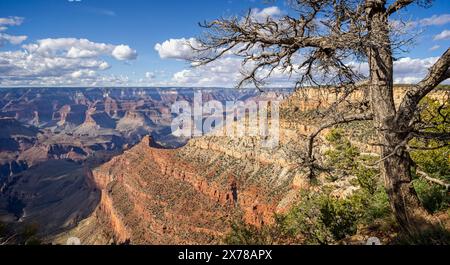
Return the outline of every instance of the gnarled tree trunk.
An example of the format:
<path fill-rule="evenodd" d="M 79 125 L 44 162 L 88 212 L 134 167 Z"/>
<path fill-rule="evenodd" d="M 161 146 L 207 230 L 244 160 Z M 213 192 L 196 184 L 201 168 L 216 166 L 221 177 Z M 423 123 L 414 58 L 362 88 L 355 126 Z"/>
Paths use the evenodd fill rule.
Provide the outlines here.
<path fill-rule="evenodd" d="M 367 6 L 368 21 L 370 21 L 370 32 L 373 43 L 367 52 L 368 56 L 370 73 L 370 87 L 369 85 L 371 107 L 374 116 L 373 123 L 379 135 L 379 140 L 382 145 L 381 159 L 382 157 L 381 169 L 392 210 L 401 228 L 409 233 L 413 233 L 422 228 L 427 226 L 427 212 L 422 206 L 413 187 L 411 172 L 412 162 L 410 157 L 404 146 L 408 133 L 403 132 L 393 120 L 396 113 L 393 94 L 393 63 L 388 22 L 385 9 L 382 3 L 375 1 L 371 1 L 372 5 Z"/>
<path fill-rule="evenodd" d="M 390 205 L 401 228 L 405 231 L 411 234 L 421 231 L 430 227 L 431 222 L 431 217 L 421 204 L 419 200 L 412 184 L 411 168 L 412 162 L 408 152 L 400 148 L 396 150 L 392 145 L 391 147 L 384 148 L 382 155 L 389 157 L 384 160 L 382 166 L 386 190 L 389 197 Z M 393 152 L 396 154 L 389 156 Z"/>

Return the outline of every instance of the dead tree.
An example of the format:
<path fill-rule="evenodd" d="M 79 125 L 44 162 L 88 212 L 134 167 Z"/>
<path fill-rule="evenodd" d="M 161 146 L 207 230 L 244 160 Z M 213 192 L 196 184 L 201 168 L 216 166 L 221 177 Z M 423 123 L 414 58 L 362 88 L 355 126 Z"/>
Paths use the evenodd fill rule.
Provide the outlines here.
<path fill-rule="evenodd" d="M 311 166 L 314 162 L 314 139 L 323 129 L 340 124 L 364 120 L 370 120 L 375 128 L 381 149 L 381 158 L 379 162 L 390 204 L 399 224 L 406 232 L 413 233 L 421 229 L 429 223 L 429 216 L 422 206 L 412 185 L 412 161 L 409 154 L 408 141 L 414 137 L 438 139 L 448 144 L 449 132 L 432 132 L 418 129 L 416 117 L 419 111 L 419 102 L 442 82 L 450 77 L 450 48 L 445 52 L 430 69 L 426 77 L 407 91 L 398 108 L 394 105 L 393 88 L 393 52 L 404 45 L 409 39 L 397 39 L 396 29 L 391 22 L 391 16 L 412 4 L 429 5 L 430 1 L 397 0 L 392 2 L 385 0 L 294 0 L 289 2 L 295 17 L 288 15 L 277 18 L 268 17 L 263 20 L 255 18 L 250 10 L 247 15 L 240 17 L 222 18 L 200 25 L 206 28 L 206 33 L 195 47 L 198 56 L 194 60 L 196 65 L 204 65 L 226 56 L 241 56 L 243 64 L 243 77 L 238 86 L 253 84 L 260 89 L 268 78 L 276 71 L 295 77 L 297 89 L 303 86 L 325 86 L 338 92 L 340 96 L 332 106 L 323 114 L 324 120 L 322 124 L 308 139 L 308 150 L 305 165 Z M 356 89 L 364 89 L 367 96 L 357 107 L 348 103 L 347 97 Z M 367 62 L 369 70 L 368 77 L 360 74 L 350 62 Z"/>

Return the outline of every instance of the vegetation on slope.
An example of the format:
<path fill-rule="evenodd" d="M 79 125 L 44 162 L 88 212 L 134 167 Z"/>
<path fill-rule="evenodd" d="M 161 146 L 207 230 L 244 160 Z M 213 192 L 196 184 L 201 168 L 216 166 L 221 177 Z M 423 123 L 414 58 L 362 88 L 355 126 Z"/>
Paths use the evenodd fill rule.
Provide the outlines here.
<path fill-rule="evenodd" d="M 285 214 L 277 216 L 275 223 L 258 228 L 238 222 L 233 224 L 230 233 L 224 237 L 224 243 L 235 244 L 330 244 L 365 243 L 361 240 L 370 236 L 378 236 L 383 243 L 400 244 L 450 244 L 450 232 L 441 225 L 414 235 L 403 234 L 392 213 L 387 194 L 382 183 L 378 167 L 374 165 L 379 157 L 363 153 L 349 139 L 343 127 L 331 131 L 324 137 L 331 147 L 324 152 L 324 160 L 327 171 L 326 180 L 330 182 L 335 182 L 353 175 L 350 181 L 357 189 L 347 196 L 336 196 L 333 192 L 333 186 L 321 185 L 317 189 L 301 191 L 300 201 Z M 424 142 L 414 139 L 408 144 L 415 149 L 410 153 L 415 165 L 413 170 L 415 178 L 413 184 L 423 206 L 431 213 L 436 215 L 441 214 L 450 216 L 450 198 L 448 189 L 421 176 L 418 172 L 434 179 L 449 183 L 450 177 L 450 146 L 435 149 L 437 142 L 432 140 Z M 426 99 L 420 104 L 424 109 L 422 113 L 422 119 L 428 123 L 437 123 L 442 124 L 442 119 L 446 119 L 449 112 L 448 104 L 443 108 L 436 100 Z M 449 131 L 449 128 L 435 128 L 433 130 Z M 417 147 L 427 147 L 424 151 Z"/>

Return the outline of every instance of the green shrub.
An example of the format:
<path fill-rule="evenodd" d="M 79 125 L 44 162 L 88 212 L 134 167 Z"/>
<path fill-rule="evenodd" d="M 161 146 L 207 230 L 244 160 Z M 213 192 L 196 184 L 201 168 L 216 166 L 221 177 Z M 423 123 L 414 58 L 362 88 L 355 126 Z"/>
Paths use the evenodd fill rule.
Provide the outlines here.
<path fill-rule="evenodd" d="M 275 243 L 271 235 L 271 230 L 272 228 L 268 226 L 264 226 L 260 228 L 246 223 L 242 221 L 238 221 L 240 222 L 235 222 L 231 224 L 231 231 L 225 236 L 224 241 L 225 244 L 234 245 L 269 245 Z"/>
<path fill-rule="evenodd" d="M 418 149 L 411 152 L 410 154 L 417 167 L 433 178 L 439 179 L 450 184 L 450 146 L 446 146 L 439 148 L 442 144 L 435 140 L 426 139 L 428 140 L 414 138 L 409 143 L 410 146 L 415 147 L 438 148 L 437 149 L 425 150 Z M 413 174 L 414 178 L 413 185 L 424 207 L 432 213 L 450 208 L 450 198 L 447 191 L 438 185 L 426 181 L 416 174 Z M 419 104 L 423 110 L 420 115 L 423 122 L 430 125 L 426 131 L 435 132 L 450 132 L 450 124 L 446 116 L 450 115 L 449 101 L 442 107 L 440 102 L 436 100 L 428 98 L 424 98 Z M 435 114 L 439 111 L 440 115 Z"/>
<path fill-rule="evenodd" d="M 392 223 L 393 219 L 392 211 L 389 203 L 389 199 L 387 193 L 383 187 L 378 187 L 378 189 L 372 194 L 367 191 L 368 190 L 361 189 L 357 191 L 351 196 L 348 199 L 356 209 L 358 209 L 359 216 L 358 220 L 358 224 L 361 224 L 365 226 L 372 226 L 375 222 L 380 221 L 389 223 L 389 225 L 396 225 Z"/>
<path fill-rule="evenodd" d="M 403 233 L 398 236 L 394 241 L 393 244 L 406 245 L 450 245 L 450 231 L 446 230 L 443 226 L 435 226 L 433 228 L 413 234 L 409 234 Z"/>
<path fill-rule="evenodd" d="M 444 189 L 440 186 L 435 184 L 432 184 L 422 179 L 416 179 L 413 181 L 413 185 L 423 206 L 430 212 L 433 213 L 446 209 L 450 207 L 450 199 L 448 195 L 448 191 Z"/>
<path fill-rule="evenodd" d="M 285 214 L 277 217 L 274 225 L 257 228 L 241 223 L 233 225 L 231 231 L 226 237 L 225 242 L 231 244 L 270 244 L 282 242 L 292 242 L 308 244 L 333 244 L 357 233 L 358 226 L 389 232 L 398 228 L 389 203 L 388 196 L 380 180 L 380 174 L 379 169 L 367 166 L 374 163 L 378 158 L 370 155 L 361 155 L 359 149 L 351 144 L 345 135 L 343 129 L 333 129 L 326 135 L 326 139 L 332 147 L 324 153 L 326 166 L 331 169 L 330 176 L 335 180 L 343 176 L 355 176 L 354 184 L 361 188 L 345 199 L 337 199 L 329 196 L 330 191 L 314 192 L 303 191 L 300 197 L 300 201 Z M 418 167 L 434 178 L 440 179 L 446 182 L 450 182 L 450 146 L 433 150 L 419 150 L 411 152 L 411 157 Z M 450 199 L 447 192 L 439 186 L 428 182 L 414 175 L 413 185 L 424 207 L 431 212 L 446 211 L 450 216 Z M 415 235 L 402 235 L 393 243 L 404 244 L 450 244 L 450 232 L 438 227 Z M 413 139 L 409 144 L 410 146 L 429 147 L 437 147 L 439 143 L 431 141 L 423 142 Z M 425 113 L 421 119 L 439 123 L 440 116 L 429 115 Z M 425 103 L 433 108 L 437 106 L 438 102 L 427 99 Z M 438 127 L 437 131 L 450 131 L 449 124 Z M 448 109 L 441 110 L 444 114 L 449 114 Z"/>
<path fill-rule="evenodd" d="M 367 223 L 369 223 L 377 219 L 380 219 L 388 217 L 392 214 L 387 193 L 385 191 L 383 187 L 382 189 L 380 189 L 375 193 L 373 195 L 369 200 L 368 206 L 366 209 L 365 216 Z"/>
<path fill-rule="evenodd" d="M 318 196 L 314 195 L 309 195 L 302 197 L 301 202 L 296 206 L 292 208 L 282 221 L 281 225 L 290 237 L 294 237 L 301 235 L 304 244 L 327 244 L 334 243 L 334 241 L 330 231 L 325 226 L 320 217 L 321 212 L 319 204 L 322 199 Z"/>
<path fill-rule="evenodd" d="M 361 155 L 358 149 L 351 145 L 350 141 L 344 136 L 342 129 L 333 129 L 325 138 L 331 143 L 333 148 L 326 153 L 327 158 L 331 158 L 334 170 L 342 170 L 342 164 L 336 162 L 334 159 L 341 159 L 343 156 L 347 162 L 351 161 L 351 167 L 347 166 L 343 169 L 347 169 L 346 173 L 351 175 L 356 176 L 356 181 L 351 184 L 360 186 L 360 189 L 347 199 L 352 203 L 353 207 L 358 209 L 360 218 L 357 222 L 368 224 L 372 223 L 375 219 L 390 217 L 391 213 L 387 194 L 380 180 L 380 173 L 378 168 L 369 167 L 365 165 L 374 163 L 378 158 L 368 155 Z"/>
<path fill-rule="evenodd" d="M 371 226 L 376 220 L 380 220 L 388 224 L 388 228 L 392 223 L 392 216 L 387 195 L 383 187 L 376 181 L 371 178 L 376 178 L 376 174 L 371 173 L 363 174 L 366 185 L 352 195 L 345 199 L 339 199 L 328 196 L 330 191 L 314 192 L 302 191 L 300 202 L 290 209 L 286 214 L 277 216 L 275 224 L 258 228 L 246 224 L 242 222 L 234 223 L 230 232 L 225 237 L 224 242 L 228 244 L 276 244 L 281 243 L 324 244 L 334 244 L 347 237 L 356 234 L 358 225 Z M 369 183 L 377 183 L 375 188 Z"/>
<path fill-rule="evenodd" d="M 361 188 L 365 190 L 371 195 L 375 194 L 380 187 L 378 178 L 379 176 L 378 170 L 370 168 L 365 167 L 361 165 L 358 165 L 354 172 L 357 178 L 358 183 Z"/>
<path fill-rule="evenodd" d="M 418 167 L 432 177 L 440 179 L 446 181 L 450 181 L 450 146 L 449 146 L 434 150 L 416 150 L 411 152 L 411 157 Z M 409 144 L 416 146 L 424 146 L 421 144 L 417 144 L 420 143 L 416 140 Z M 428 147 L 438 146 L 438 143 L 430 144 L 429 142 Z"/>
<path fill-rule="evenodd" d="M 320 206 L 321 217 L 320 217 L 325 226 L 330 232 L 335 240 L 342 240 L 347 236 L 356 234 L 357 228 L 357 221 L 360 214 L 357 207 L 353 204 L 351 200 L 346 199 L 342 200 L 328 198 L 324 200 Z"/>
<path fill-rule="evenodd" d="M 356 234 L 357 229 L 357 220 L 360 215 L 358 207 L 355 207 L 352 201 L 345 199 L 336 199 L 331 197 L 327 194 L 319 193 L 308 193 L 304 192 L 300 203 L 291 209 L 282 221 L 280 225 L 286 233 L 293 237 L 300 236 L 306 244 L 329 244 L 334 243 L 348 236 Z"/>
<path fill-rule="evenodd" d="M 325 153 L 326 161 L 327 165 L 331 166 L 336 169 L 341 170 L 346 173 L 353 170 L 357 167 L 357 163 L 356 159 L 359 155 L 359 151 L 357 147 L 353 146 L 349 140 L 343 135 L 343 131 L 340 129 L 333 129 L 326 136 L 326 140 L 331 143 L 333 148 L 326 151 Z"/>

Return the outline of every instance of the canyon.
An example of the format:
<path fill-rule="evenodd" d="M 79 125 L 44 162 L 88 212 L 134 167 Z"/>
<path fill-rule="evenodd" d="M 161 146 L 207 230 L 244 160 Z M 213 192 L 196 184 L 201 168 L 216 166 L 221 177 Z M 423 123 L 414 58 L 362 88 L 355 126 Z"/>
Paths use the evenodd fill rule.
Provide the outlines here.
<path fill-rule="evenodd" d="M 290 95 L 283 101 L 280 111 L 280 144 L 275 148 L 264 148 L 260 136 L 244 136 L 236 137 L 208 135 L 188 140 L 187 145 L 174 149 L 155 148 L 151 137 L 147 136 L 137 145 L 93 170 L 93 178 L 102 193 L 100 202 L 93 214 L 74 229 L 57 237 L 56 242 L 63 243 L 70 236 L 76 236 L 88 244 L 219 244 L 230 228 L 230 223 L 239 220 L 257 227 L 273 223 L 275 214 L 285 212 L 299 199 L 300 189 L 315 189 L 319 187 L 311 187 L 304 168 L 300 166 L 300 152 L 305 149 L 305 138 L 318 126 L 305 114 L 310 110 L 326 107 L 337 95 L 326 94 L 325 99 L 315 90 L 306 91 L 308 97 L 304 96 L 305 91 Z M 322 176 L 321 180 L 328 186 L 333 188 L 333 195 L 345 197 L 358 188 L 352 182 L 352 176 L 335 182 L 329 182 Z M 352 131 L 349 138 L 367 153 L 377 153 L 377 148 L 367 144 L 367 139 L 361 140 L 361 134 L 367 135 L 372 130 L 361 123 L 362 131 Z M 322 149 L 328 148 L 327 143 L 321 137 L 318 142 Z M 397 94 L 405 93 L 404 89 L 398 88 Z M 354 99 L 361 98 L 360 94 L 354 95 Z"/>
<path fill-rule="evenodd" d="M 275 92 L 282 101 L 280 112 L 280 143 L 274 148 L 264 147 L 260 136 L 237 136 L 233 137 L 208 135 L 190 139 L 180 139 L 170 135 L 170 105 L 177 100 L 192 102 L 193 89 L 103 89 L 83 90 L 79 89 L 58 97 L 50 111 L 47 103 L 39 112 L 25 102 L 40 101 L 35 91 L 14 96 L 4 92 L 2 96 L 2 122 L 8 130 L 2 131 L 1 138 L 2 171 L 0 205 L 0 219 L 20 223 L 35 222 L 40 224 L 41 234 L 48 243 L 63 244 L 71 237 L 78 237 L 83 244 L 220 244 L 224 235 L 230 230 L 230 224 L 238 220 L 258 227 L 273 223 L 275 214 L 284 212 L 301 199 L 300 191 L 306 189 L 313 191 L 322 187 L 311 185 L 305 169 L 300 166 L 301 153 L 305 150 L 306 137 L 316 129 L 320 122 L 309 117 L 308 112 L 329 106 L 339 95 L 316 89 L 306 89 L 293 93 L 288 90 Z M 374 130 L 361 121 L 346 133 L 351 142 L 368 154 L 376 156 L 379 148 L 369 144 Z M 265 97 L 259 91 L 214 90 L 202 90 L 204 100 L 259 100 Z M 359 187 L 352 182 L 352 175 L 332 182 L 324 176 L 318 176 L 323 186 L 331 187 L 335 197 L 346 197 Z M 317 140 L 318 150 L 323 151 L 330 147 L 323 137 L 329 130 L 324 130 Z M 406 91 L 408 87 L 397 87 L 394 94 L 397 102 Z M 429 96 L 441 100 L 445 91 L 438 91 Z M 365 95 L 356 93 L 351 98 L 356 101 Z"/>
<path fill-rule="evenodd" d="M 89 216 L 100 201 L 101 193 L 90 176 L 92 168 L 104 163 L 140 142 L 144 136 L 151 135 L 154 146 L 172 148 L 184 145 L 188 139 L 174 137 L 170 134 L 171 106 L 175 101 L 184 101 L 191 102 L 194 94 L 198 89 L 191 88 L 39 88 L 1 88 L 0 94 L 0 222 L 21 226 L 28 224 L 38 225 L 41 235 L 53 235 L 73 227 L 80 221 Z M 243 100 L 256 96 L 256 91 L 237 92 L 229 89 L 203 89 L 204 98 L 221 101 L 232 100 Z"/>

